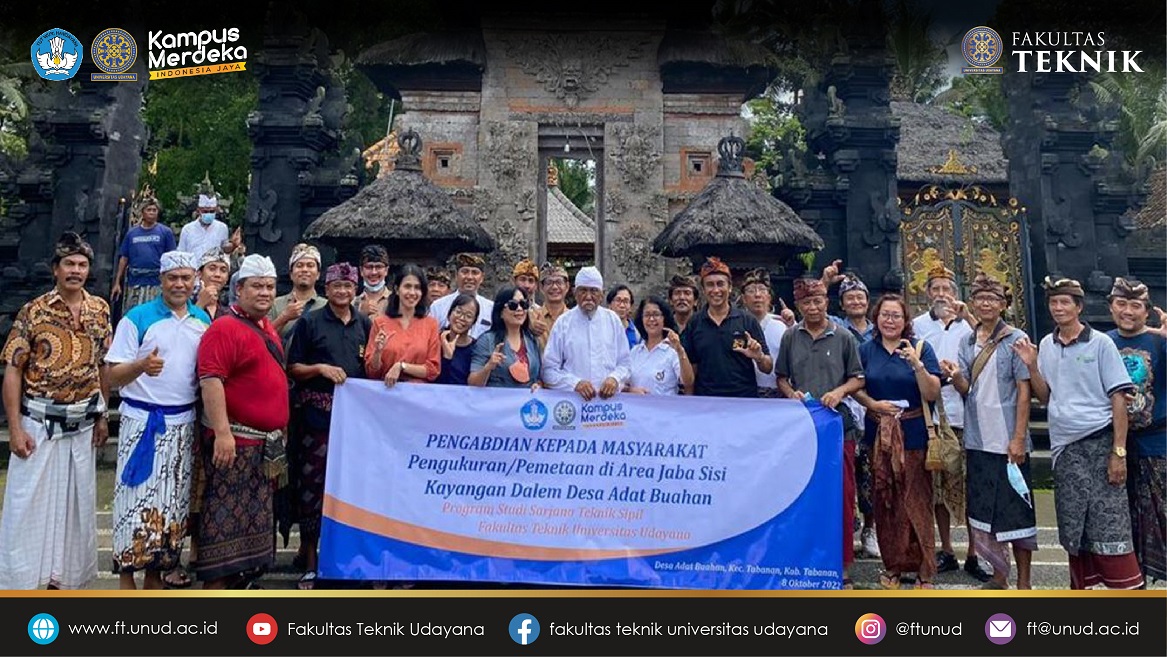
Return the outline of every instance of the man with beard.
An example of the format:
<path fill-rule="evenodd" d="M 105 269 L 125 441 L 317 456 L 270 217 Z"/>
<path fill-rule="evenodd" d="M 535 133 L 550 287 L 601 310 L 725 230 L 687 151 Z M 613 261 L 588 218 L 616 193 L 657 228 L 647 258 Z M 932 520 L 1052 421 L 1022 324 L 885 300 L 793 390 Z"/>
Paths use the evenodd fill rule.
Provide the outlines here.
<path fill-rule="evenodd" d="M 344 384 L 347 378 L 364 378 L 364 352 L 372 322 L 365 314 L 355 311 L 352 304 L 357 284 L 357 269 L 347 262 L 330 265 L 326 273 L 325 291 L 328 302 L 322 309 L 307 314 L 298 322 L 288 355 L 289 373 L 298 383 L 296 393 L 301 413 L 297 434 L 291 438 L 299 441 L 295 466 L 299 471 L 296 496 L 306 570 L 300 581 L 300 588 L 306 590 L 314 588 L 317 568 L 317 544 L 320 534 L 330 424 L 335 386 Z"/>
<path fill-rule="evenodd" d="M 141 207 L 141 223 L 129 229 L 119 248 L 117 269 L 110 295 L 111 300 L 115 302 L 121 297 L 123 279 L 128 271 L 123 309 L 127 311 L 137 305 L 155 299 L 160 292 L 159 268 L 161 255 L 176 248 L 176 239 L 171 227 L 158 223 L 160 207 L 156 199 L 150 196 L 143 199 Z"/>
<path fill-rule="evenodd" d="M 211 321 L 206 312 L 191 303 L 196 263 L 190 254 L 174 251 L 163 254 L 160 261 L 162 297 L 134 307 L 120 320 L 106 362 L 110 364 L 111 382 L 120 388 L 121 398 L 117 477 L 114 490 L 113 531 L 113 569 L 120 574 L 120 589 L 135 589 L 134 572 L 144 571 L 143 589 L 163 589 L 162 572 L 177 566 L 187 531 L 192 476 L 192 448 L 195 431 L 196 363 L 198 346 Z"/>
<path fill-rule="evenodd" d="M 371 318 L 383 314 L 391 294 L 391 290 L 387 283 L 389 257 L 385 248 L 379 245 L 374 244 L 363 247 L 360 258 L 360 271 L 363 282 L 363 291 L 354 298 L 354 306 L 364 315 Z"/>
<path fill-rule="evenodd" d="M 1167 581 L 1167 482 L 1167 354 L 1167 313 L 1155 307 L 1159 328 L 1149 328 L 1150 302 L 1147 285 L 1120 277 L 1115 280 L 1109 301 L 1113 320 L 1117 328 L 1107 334 L 1114 342 L 1137 389 L 1129 398 L 1127 405 L 1129 427 L 1127 464 L 1130 507 L 1135 552 L 1145 577 Z"/>
<path fill-rule="evenodd" d="M 1053 458 L 1054 496 L 1060 542 L 1069 555 L 1070 588 L 1078 590 L 1100 585 L 1116 589 L 1134 589 L 1143 585 L 1144 579 L 1133 549 L 1129 505 L 1126 491 L 1128 422 L 1126 393 L 1134 390 L 1125 364 L 1112 339 L 1079 320 L 1084 304 L 1084 292 L 1079 282 L 1071 279 L 1047 277 L 1044 283 L 1049 311 L 1056 325 L 1054 331 L 1041 340 L 1040 350 L 1023 337 L 1012 346 L 1029 371 L 1032 391 L 1048 408 L 1049 432 Z"/>
<path fill-rule="evenodd" d="M 321 257 L 317 248 L 305 243 L 300 243 L 293 248 L 289 261 L 289 274 L 294 287 L 290 293 L 276 298 L 269 315 L 277 332 L 285 340 L 290 337 L 297 321 L 304 313 L 321 307 L 327 302 L 317 295 L 315 286 L 320 276 Z"/>
<path fill-rule="evenodd" d="M 26 304 L 18 313 L 1 356 L 6 365 L 3 386 L 3 399 L 10 431 L 9 447 L 13 458 L 9 461 L 0 530 L 0 589 L 80 589 L 97 576 L 97 555 L 95 449 L 108 439 L 106 400 L 109 396 L 108 368 L 103 362 L 111 337 L 109 306 L 105 300 L 89 294 L 84 288 L 93 258 L 93 249 L 74 232 L 65 232 L 57 242 L 52 259 L 55 288 Z"/>
<path fill-rule="evenodd" d="M 204 407 L 204 426 L 199 455 L 206 480 L 199 518 L 193 532 L 199 545 L 193 568 L 206 589 L 222 589 L 244 583 L 243 574 L 267 568 L 274 562 L 272 481 L 286 474 L 283 433 L 289 419 L 289 403 L 282 345 L 268 317 L 275 295 L 276 270 L 269 257 L 249 254 L 241 264 L 237 286 L 238 303 L 230 308 L 230 314 L 212 323 L 199 345 L 198 372 Z"/>
<path fill-rule="evenodd" d="M 599 395 L 600 399 L 608 399 L 623 389 L 631 373 L 631 361 L 628 341 L 619 317 L 612 311 L 599 305 L 603 292 L 603 280 L 598 268 L 589 266 L 581 269 L 576 277 L 575 286 L 576 307 L 565 314 L 556 322 L 550 332 L 543 360 L 543 379 L 549 389 L 575 390 L 585 402 Z"/>
<path fill-rule="evenodd" d="M 973 336 L 976 321 L 964 302 L 960 300 L 955 273 L 942 265 L 938 265 L 928 272 L 926 292 L 931 308 L 913 319 L 913 330 L 917 340 L 923 340 L 932 346 L 939 360 L 958 361 L 961 344 Z M 934 512 L 941 545 L 936 555 L 938 572 L 956 571 L 959 567 L 951 540 L 952 522 L 964 522 L 967 528 L 965 457 L 962 449 L 959 472 L 943 470 L 933 473 Z M 962 397 L 947 377 L 942 377 L 941 400 L 950 425 L 963 447 L 964 403 Z M 992 577 L 980 566 L 974 543 L 969 541 L 964 568 L 966 573 L 981 582 L 986 582 Z"/>
<path fill-rule="evenodd" d="M 768 351 L 772 356 L 777 357 L 781 340 L 787 329 L 785 322 L 771 312 L 773 308 L 773 298 L 769 271 L 763 268 L 758 268 L 746 274 L 741 283 L 743 305 L 758 321 L 762 329 Z M 764 373 L 754 365 L 759 397 L 768 398 L 776 398 L 781 396 L 777 386 L 776 372 Z"/>
<path fill-rule="evenodd" d="M 674 275 L 669 284 L 668 299 L 673 311 L 675 320 L 677 324 L 679 333 L 683 333 L 693 315 L 699 296 L 700 288 L 692 276 Z"/>
<path fill-rule="evenodd" d="M 484 271 L 485 261 L 479 256 L 468 253 L 461 253 L 454 258 L 457 268 L 456 277 L 458 290 L 439 299 L 429 308 L 428 315 L 437 319 L 440 330 L 448 329 L 448 314 L 451 305 L 458 294 L 467 294 L 475 296 L 479 305 L 479 314 L 469 334 L 471 338 L 476 339 L 490 329 L 493 310 L 493 301 L 477 293 L 484 280 Z"/>
<path fill-rule="evenodd" d="M 567 294 L 570 290 L 570 286 L 568 273 L 562 267 L 545 263 L 541 270 L 541 286 L 543 293 L 544 305 L 532 307 L 529 313 L 531 331 L 539 340 L 541 348 L 546 348 L 546 342 L 551 330 L 556 322 L 568 309 L 566 302 Z"/>
<path fill-rule="evenodd" d="M 750 314 L 729 305 L 729 297 L 732 289 L 730 268 L 718 258 L 711 256 L 701 268 L 700 276 L 707 304 L 706 309 L 694 315 L 682 335 L 682 343 L 695 371 L 694 395 L 711 396 L 757 398 L 758 394 L 755 372 L 769 373 L 773 372 L 773 361 L 765 344 L 765 336 L 757 320 Z"/>

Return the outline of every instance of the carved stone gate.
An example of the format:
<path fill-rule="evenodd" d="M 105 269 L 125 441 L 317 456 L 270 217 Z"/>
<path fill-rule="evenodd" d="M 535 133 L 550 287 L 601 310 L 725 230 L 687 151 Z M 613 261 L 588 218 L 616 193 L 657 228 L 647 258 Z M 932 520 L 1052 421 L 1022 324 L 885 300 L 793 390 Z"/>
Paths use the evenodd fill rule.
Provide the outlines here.
<path fill-rule="evenodd" d="M 1014 198 L 1000 205 L 995 196 L 978 186 L 948 190 L 934 185 L 923 188 L 909 203 L 901 205 L 903 216 L 900 223 L 901 262 L 905 276 L 906 297 L 914 313 L 924 312 L 928 306 L 926 294 L 927 274 L 935 265 L 942 264 L 956 273 L 963 298 L 967 300 L 969 286 L 978 271 L 983 271 L 991 277 L 1010 286 L 1014 297 L 1012 306 L 1006 310 L 1006 318 L 1015 326 L 1031 333 L 1034 322 L 1027 218 L 1024 207 Z"/>

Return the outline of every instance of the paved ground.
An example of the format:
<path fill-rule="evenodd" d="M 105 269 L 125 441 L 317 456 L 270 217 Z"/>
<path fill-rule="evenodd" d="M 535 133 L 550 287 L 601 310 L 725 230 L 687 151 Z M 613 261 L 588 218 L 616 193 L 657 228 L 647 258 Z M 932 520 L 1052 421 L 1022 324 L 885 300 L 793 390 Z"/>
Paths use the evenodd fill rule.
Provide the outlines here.
<path fill-rule="evenodd" d="M 1039 533 L 1038 540 L 1040 549 L 1033 557 L 1033 586 L 1039 589 L 1068 589 L 1068 566 L 1065 552 L 1058 546 L 1052 491 L 1037 491 L 1035 496 L 1038 514 Z M 103 569 L 92 589 L 117 589 L 119 580 L 107 568 L 112 564 L 111 545 L 111 514 L 114 473 L 110 468 L 98 468 L 98 514 L 99 568 Z M 277 545 L 277 564 L 273 571 L 263 578 L 262 585 L 269 589 L 294 589 L 300 573 L 293 570 L 291 562 L 299 547 L 299 534 L 294 531 L 287 547 L 282 547 L 282 538 Z M 875 588 L 880 568 L 878 559 L 859 558 L 853 570 L 853 578 L 858 588 Z M 938 589 L 978 589 L 980 584 L 961 571 L 940 574 L 937 579 Z M 962 563 L 967 547 L 967 536 L 963 527 L 953 531 L 954 546 Z M 0 469 L 0 489 L 6 480 L 6 470 Z M 1164 588 L 1164 583 L 1159 583 L 1153 588 Z"/>

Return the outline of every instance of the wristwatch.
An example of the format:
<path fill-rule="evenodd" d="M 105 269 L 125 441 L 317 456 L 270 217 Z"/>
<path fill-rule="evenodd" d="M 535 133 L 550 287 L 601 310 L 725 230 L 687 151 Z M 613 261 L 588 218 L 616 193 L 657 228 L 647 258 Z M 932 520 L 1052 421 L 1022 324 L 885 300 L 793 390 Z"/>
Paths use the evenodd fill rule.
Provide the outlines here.
<path fill-rule="evenodd" d="M 1119 446 L 1115 446 L 1112 450 L 1112 454 L 1120 458 L 1125 458 L 1127 455 L 1127 451 L 1125 447 Z"/>

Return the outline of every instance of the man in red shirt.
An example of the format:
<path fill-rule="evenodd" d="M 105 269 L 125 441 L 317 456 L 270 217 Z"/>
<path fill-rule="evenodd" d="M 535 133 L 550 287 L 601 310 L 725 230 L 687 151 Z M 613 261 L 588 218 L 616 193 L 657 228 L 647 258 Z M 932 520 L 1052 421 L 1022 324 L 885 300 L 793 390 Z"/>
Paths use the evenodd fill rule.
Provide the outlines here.
<path fill-rule="evenodd" d="M 204 407 L 204 433 L 199 454 L 205 474 L 205 484 L 201 488 L 202 511 L 193 530 L 199 547 L 193 568 L 206 589 L 222 589 L 246 584 L 246 574 L 269 567 L 274 561 L 272 479 L 286 475 L 283 434 L 289 418 L 288 389 L 281 342 L 267 316 L 275 297 L 276 269 L 268 257 L 249 254 L 242 263 L 236 285 L 238 301 L 220 321 L 214 322 L 204 335 L 198 350 L 198 372 Z"/>

